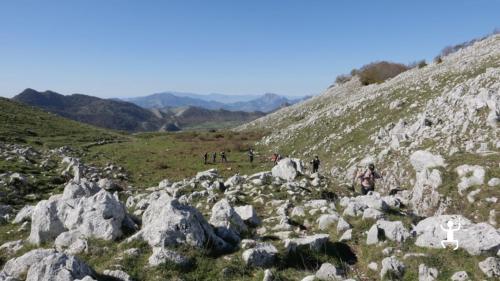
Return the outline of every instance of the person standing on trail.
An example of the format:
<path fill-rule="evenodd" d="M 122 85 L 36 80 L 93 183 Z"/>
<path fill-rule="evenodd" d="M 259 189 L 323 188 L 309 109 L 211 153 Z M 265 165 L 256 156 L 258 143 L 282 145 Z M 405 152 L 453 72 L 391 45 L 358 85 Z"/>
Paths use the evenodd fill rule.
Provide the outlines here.
<path fill-rule="evenodd" d="M 203 156 L 205 166 L 208 162 L 208 152 L 205 152 Z"/>
<path fill-rule="evenodd" d="M 316 155 L 312 161 L 310 162 L 312 165 L 313 169 L 313 173 L 317 173 L 319 169 L 320 163 L 319 157 Z"/>
<path fill-rule="evenodd" d="M 213 152 L 212 155 L 212 163 L 215 164 L 216 162 L 216 156 L 217 156 L 216 152 Z"/>
<path fill-rule="evenodd" d="M 222 151 L 220 154 L 221 158 L 221 162 L 223 163 L 227 163 L 227 159 L 226 156 L 225 151 Z"/>
<path fill-rule="evenodd" d="M 253 163 L 254 157 L 254 152 L 252 148 L 250 148 L 248 152 L 249 162 L 252 163 Z"/>
<path fill-rule="evenodd" d="M 364 195 L 369 194 L 367 193 L 371 191 L 373 192 L 375 188 L 375 183 L 376 179 L 379 179 L 383 177 L 376 171 L 375 170 L 375 165 L 373 164 L 369 164 L 368 169 L 363 172 L 364 173 L 359 173 L 357 177 L 361 180 L 361 191 L 362 195 Z"/>

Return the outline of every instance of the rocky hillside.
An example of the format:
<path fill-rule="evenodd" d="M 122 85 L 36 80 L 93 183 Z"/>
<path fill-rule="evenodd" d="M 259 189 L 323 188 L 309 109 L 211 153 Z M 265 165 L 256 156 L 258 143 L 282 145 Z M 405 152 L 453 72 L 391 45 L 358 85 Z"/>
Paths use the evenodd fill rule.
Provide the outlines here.
<path fill-rule="evenodd" d="M 363 169 L 368 162 L 374 162 L 385 177 L 378 188 L 384 192 L 400 187 L 410 192 L 415 185 L 416 175 L 423 170 L 413 165 L 411 159 L 433 155 L 443 161 L 437 166 L 445 185 L 461 177 L 453 170 L 462 165 L 481 165 L 488 175 L 498 174 L 498 166 L 500 111 L 500 36 L 496 34 L 471 46 L 444 57 L 442 62 L 409 70 L 383 83 L 363 87 L 355 78 L 345 84 L 332 86 L 321 95 L 297 105 L 286 108 L 240 127 L 239 130 L 264 129 L 271 131 L 270 135 L 263 138 L 259 143 L 263 149 L 297 157 L 310 157 L 316 153 L 323 162 L 323 172 L 334 177 L 340 186 L 348 187 L 352 185 L 356 168 Z"/>

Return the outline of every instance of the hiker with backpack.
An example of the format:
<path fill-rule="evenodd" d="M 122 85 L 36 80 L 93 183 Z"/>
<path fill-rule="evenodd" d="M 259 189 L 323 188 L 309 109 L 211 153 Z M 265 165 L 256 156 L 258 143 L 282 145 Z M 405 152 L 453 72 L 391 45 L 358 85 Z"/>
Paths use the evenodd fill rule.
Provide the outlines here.
<path fill-rule="evenodd" d="M 221 163 L 227 163 L 227 159 L 226 156 L 225 151 L 223 151 L 220 153 L 221 159 Z"/>
<path fill-rule="evenodd" d="M 364 195 L 369 194 L 367 193 L 371 191 L 373 192 L 375 188 L 375 182 L 377 179 L 381 179 L 383 177 L 376 171 L 375 170 L 375 165 L 373 164 L 369 164 L 368 169 L 366 170 L 362 173 L 358 173 L 357 178 L 360 179 L 361 183 L 361 191 L 362 195 Z"/>
<path fill-rule="evenodd" d="M 216 156 L 217 156 L 216 152 L 213 152 L 212 155 L 212 163 L 215 164 L 216 162 Z"/>
<path fill-rule="evenodd" d="M 316 155 L 312 161 L 310 162 L 312 165 L 313 169 L 313 173 L 317 173 L 319 169 L 320 161 L 318 156 Z"/>
<path fill-rule="evenodd" d="M 208 152 L 205 152 L 203 156 L 205 166 L 208 162 Z"/>
<path fill-rule="evenodd" d="M 253 163 L 254 157 L 254 152 L 252 148 L 250 148 L 248 152 L 249 162 L 252 163 Z"/>

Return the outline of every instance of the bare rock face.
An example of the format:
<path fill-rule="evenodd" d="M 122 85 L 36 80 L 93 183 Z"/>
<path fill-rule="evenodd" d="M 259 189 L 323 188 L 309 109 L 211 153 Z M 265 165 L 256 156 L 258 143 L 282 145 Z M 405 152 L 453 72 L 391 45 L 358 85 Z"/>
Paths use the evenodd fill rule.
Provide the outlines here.
<path fill-rule="evenodd" d="M 414 229 L 416 233 L 417 238 L 415 243 L 417 246 L 431 248 L 442 248 L 441 241 L 446 240 L 446 232 L 442 230 L 440 226 L 448 229 L 447 222 L 451 220 L 454 224 L 453 228 L 456 228 L 459 220 L 461 225 L 460 229 L 454 232 L 454 236 L 457 241 L 459 241 L 459 247 L 465 250 L 472 255 L 478 255 L 490 253 L 496 254 L 496 252 L 500 247 L 500 234 L 498 230 L 486 223 L 481 223 L 475 224 L 462 216 L 458 215 L 441 215 L 427 218 L 419 222 Z"/>
<path fill-rule="evenodd" d="M 299 238 L 287 239 L 284 241 L 285 247 L 287 252 L 292 252 L 298 249 L 303 248 L 309 249 L 315 251 L 319 251 L 324 248 L 329 239 L 329 234 L 316 234 L 314 235 Z"/>
<path fill-rule="evenodd" d="M 7 262 L 0 274 L 0 280 L 17 280 L 25 276 L 27 281 L 35 281 L 44 280 L 48 281 L 55 280 L 66 280 L 71 281 L 84 278 L 87 276 L 94 276 L 93 270 L 84 263 L 75 257 L 54 251 L 50 249 L 35 249 L 17 258 L 12 259 Z"/>
<path fill-rule="evenodd" d="M 60 234 L 66 231 L 77 230 L 86 237 L 92 237 L 107 240 L 112 240 L 122 236 L 121 226 L 126 216 L 126 212 L 124 206 L 113 195 L 106 191 L 101 189 L 92 183 L 82 179 L 79 183 L 72 181 L 66 186 L 63 195 L 56 195 L 52 196 L 47 200 L 40 201 L 35 207 L 32 214 L 32 219 L 31 232 L 29 237 L 29 241 L 34 244 L 38 244 L 55 239 Z"/>
<path fill-rule="evenodd" d="M 176 199 L 172 198 L 165 192 L 160 192 L 156 198 L 151 198 L 150 203 L 142 217 L 142 227 L 140 231 L 133 236 L 128 240 L 143 239 L 152 247 L 176 246 L 184 244 L 199 248 L 203 248 L 209 243 L 217 250 L 225 251 L 231 248 L 228 244 L 214 233 L 213 229 L 198 210 L 190 206 L 182 204 Z"/>

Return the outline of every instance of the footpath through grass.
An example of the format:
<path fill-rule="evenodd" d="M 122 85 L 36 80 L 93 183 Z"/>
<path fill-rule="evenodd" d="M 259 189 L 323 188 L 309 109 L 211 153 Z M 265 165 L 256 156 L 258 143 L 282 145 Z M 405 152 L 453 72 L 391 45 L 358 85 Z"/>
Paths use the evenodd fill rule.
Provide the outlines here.
<path fill-rule="evenodd" d="M 264 155 L 257 151 L 253 164 L 249 163 L 247 152 L 263 134 L 256 132 L 240 132 L 218 131 L 216 132 L 190 132 L 168 133 L 150 133 L 138 134 L 123 142 L 90 147 L 84 157 L 85 162 L 101 165 L 111 163 L 123 166 L 130 174 L 130 183 L 137 187 L 147 187 L 157 185 L 162 179 L 179 180 L 194 176 L 197 172 L 215 168 L 225 177 L 231 176 L 237 173 L 248 174 L 271 169 L 273 165 L 268 161 L 269 155 Z M 226 153 L 229 163 L 221 163 L 220 154 L 223 149 Z M 203 164 L 203 156 L 205 152 L 209 152 L 209 164 Z M 216 164 L 211 162 L 211 152 L 217 152 Z"/>

